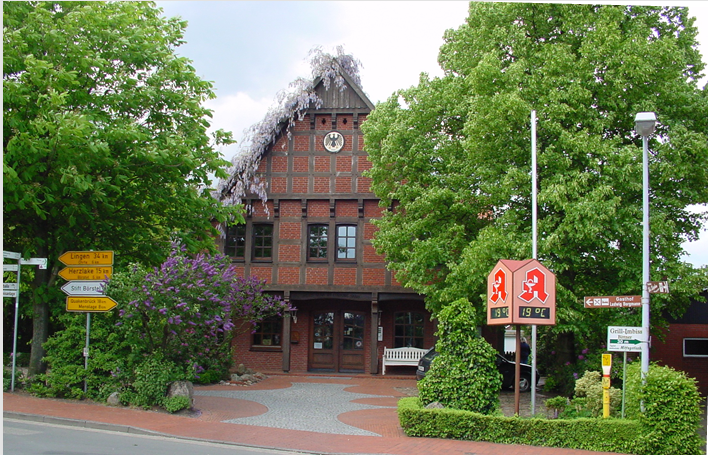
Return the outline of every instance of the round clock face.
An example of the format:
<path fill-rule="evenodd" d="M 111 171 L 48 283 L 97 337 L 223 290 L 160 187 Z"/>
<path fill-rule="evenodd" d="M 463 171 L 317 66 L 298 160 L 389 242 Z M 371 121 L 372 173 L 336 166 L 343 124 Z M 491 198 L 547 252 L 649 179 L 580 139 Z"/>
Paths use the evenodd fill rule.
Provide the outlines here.
<path fill-rule="evenodd" d="M 344 144 L 344 138 L 341 133 L 335 131 L 327 133 L 324 137 L 323 144 L 326 150 L 330 152 L 335 153 L 339 152 L 342 148 Z"/>

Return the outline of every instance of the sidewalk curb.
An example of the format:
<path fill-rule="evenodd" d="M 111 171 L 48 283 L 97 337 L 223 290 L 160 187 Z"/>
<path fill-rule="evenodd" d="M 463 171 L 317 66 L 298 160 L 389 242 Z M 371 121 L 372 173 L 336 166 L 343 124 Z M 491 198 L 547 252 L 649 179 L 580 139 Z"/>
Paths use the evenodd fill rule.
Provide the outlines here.
<path fill-rule="evenodd" d="M 46 416 L 36 414 L 22 413 L 10 411 L 3 411 L 3 419 L 9 419 L 30 421 L 84 428 L 110 431 L 143 435 L 160 436 L 170 437 L 170 435 L 125 425 L 113 424 L 83 420 L 72 419 L 60 417 Z"/>

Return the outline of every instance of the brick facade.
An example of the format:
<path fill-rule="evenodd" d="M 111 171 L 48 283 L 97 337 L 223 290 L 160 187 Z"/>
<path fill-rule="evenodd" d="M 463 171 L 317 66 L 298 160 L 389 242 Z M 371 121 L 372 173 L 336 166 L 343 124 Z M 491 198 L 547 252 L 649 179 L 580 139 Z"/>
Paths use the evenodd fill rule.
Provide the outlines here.
<path fill-rule="evenodd" d="M 266 180 L 269 199 L 265 207 L 254 197 L 251 211 L 246 219 L 245 257 L 236 263 L 240 272 L 266 281 L 266 291 L 280 296 L 297 308 L 297 318 L 287 317 L 276 319 L 283 325 L 282 340 L 266 346 L 253 346 L 250 328 L 240 331 L 233 341 L 235 349 L 235 363 L 266 372 L 344 371 L 379 373 L 383 346 L 394 347 L 394 310 L 425 313 L 422 297 L 401 287 L 386 267 L 384 257 L 377 253 L 372 243 L 376 232 L 372 220 L 382 217 L 384 210 L 370 190 L 371 180 L 363 174 L 371 167 L 360 128 L 373 106 L 360 89 L 345 75 L 349 88 L 343 92 L 325 90 L 321 84 L 315 89 L 324 102 L 320 109 L 313 109 L 294 124 L 290 134 L 281 133 L 276 144 L 264 152 L 259 165 L 259 177 Z M 344 140 L 341 150 L 327 151 L 322 140 L 332 131 L 340 132 Z M 254 233 L 257 225 L 272 225 L 272 238 L 259 236 L 258 258 L 253 253 Z M 432 345 L 434 326 L 426 322 L 424 347 Z M 314 233 L 314 246 L 310 249 L 310 232 Z M 323 335 L 332 336 L 332 343 L 323 341 Z M 414 368 L 402 369 L 413 375 Z"/>

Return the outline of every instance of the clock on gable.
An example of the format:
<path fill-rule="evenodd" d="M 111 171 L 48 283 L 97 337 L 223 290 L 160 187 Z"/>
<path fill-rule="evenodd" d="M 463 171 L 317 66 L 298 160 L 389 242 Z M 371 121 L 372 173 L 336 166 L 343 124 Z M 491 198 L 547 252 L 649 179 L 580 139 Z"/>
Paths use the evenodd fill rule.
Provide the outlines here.
<path fill-rule="evenodd" d="M 323 143 L 324 147 L 327 151 L 333 153 L 337 153 L 343 148 L 344 144 L 344 138 L 342 134 L 336 131 L 332 131 L 324 135 Z"/>

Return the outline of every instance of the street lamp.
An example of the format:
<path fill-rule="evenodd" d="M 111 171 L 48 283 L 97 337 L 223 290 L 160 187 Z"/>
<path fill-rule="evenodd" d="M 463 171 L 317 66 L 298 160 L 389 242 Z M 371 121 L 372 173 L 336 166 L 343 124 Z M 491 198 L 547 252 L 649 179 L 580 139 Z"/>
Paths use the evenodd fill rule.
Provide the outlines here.
<path fill-rule="evenodd" d="M 642 136 L 643 144 L 643 254 L 642 295 L 642 325 L 643 331 L 647 338 L 646 342 L 642 343 L 641 360 L 641 372 L 643 381 L 645 381 L 649 366 L 649 359 L 650 309 L 649 305 L 650 301 L 650 296 L 647 285 L 650 279 L 650 252 L 649 241 L 650 237 L 649 216 L 649 177 L 648 154 L 648 137 L 654 133 L 656 122 L 656 116 L 654 112 L 638 112 L 635 118 L 635 127 L 638 134 Z"/>

